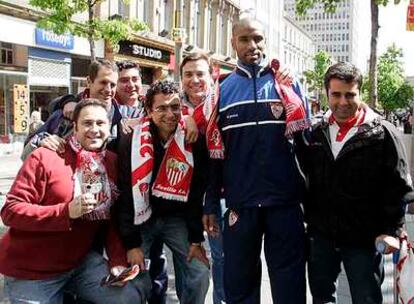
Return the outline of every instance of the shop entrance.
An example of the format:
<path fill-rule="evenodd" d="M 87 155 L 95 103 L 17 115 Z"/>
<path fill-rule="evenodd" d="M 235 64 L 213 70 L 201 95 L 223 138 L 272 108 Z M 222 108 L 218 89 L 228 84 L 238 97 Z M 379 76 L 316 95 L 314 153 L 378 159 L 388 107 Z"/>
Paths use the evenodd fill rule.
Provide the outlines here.
<path fill-rule="evenodd" d="M 41 120 L 46 121 L 50 114 L 49 103 L 54 99 L 59 96 L 65 95 L 69 93 L 68 87 L 63 87 L 41 86 L 30 86 L 30 110 L 37 110 L 41 112 Z"/>

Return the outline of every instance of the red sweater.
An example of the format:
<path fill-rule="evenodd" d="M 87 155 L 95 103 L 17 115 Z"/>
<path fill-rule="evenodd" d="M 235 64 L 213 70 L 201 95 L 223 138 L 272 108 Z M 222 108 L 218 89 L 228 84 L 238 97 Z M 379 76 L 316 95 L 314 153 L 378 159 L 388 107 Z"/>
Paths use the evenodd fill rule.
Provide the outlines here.
<path fill-rule="evenodd" d="M 0 242 L 0 273 L 21 279 L 46 279 L 64 273 L 77 267 L 92 248 L 93 240 L 100 229 L 106 229 L 106 248 L 110 261 L 110 266 L 126 265 L 126 254 L 111 221 L 89 221 L 80 219 L 70 220 L 68 210 L 68 204 L 73 198 L 74 183 L 73 179 L 75 168 L 76 156 L 72 149 L 67 145 L 63 156 L 44 148 L 40 148 L 31 153 L 22 166 L 7 196 L 6 202 L 1 211 L 2 221 L 10 228 Z M 116 155 L 108 151 L 104 160 L 110 180 L 116 180 Z"/>

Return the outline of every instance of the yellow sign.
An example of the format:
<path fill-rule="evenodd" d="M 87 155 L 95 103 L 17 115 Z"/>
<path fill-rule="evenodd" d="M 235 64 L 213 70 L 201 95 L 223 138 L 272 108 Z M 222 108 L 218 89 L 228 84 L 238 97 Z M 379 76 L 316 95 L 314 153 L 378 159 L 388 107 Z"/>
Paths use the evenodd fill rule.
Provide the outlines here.
<path fill-rule="evenodd" d="M 29 94 L 27 85 L 14 84 L 13 89 L 14 113 L 14 133 L 28 133 L 29 127 L 29 117 L 30 113 L 29 104 Z"/>
<path fill-rule="evenodd" d="M 175 42 L 185 42 L 185 40 L 187 37 L 186 33 L 186 29 L 184 28 L 174 28 L 173 27 L 171 37 L 172 35 L 172 40 Z"/>

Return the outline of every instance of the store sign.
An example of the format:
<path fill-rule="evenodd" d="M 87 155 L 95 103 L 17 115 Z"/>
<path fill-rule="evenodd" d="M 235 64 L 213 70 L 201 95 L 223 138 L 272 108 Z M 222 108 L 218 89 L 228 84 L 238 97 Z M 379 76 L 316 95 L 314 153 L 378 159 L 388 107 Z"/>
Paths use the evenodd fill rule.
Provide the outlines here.
<path fill-rule="evenodd" d="M 29 110 L 30 112 L 29 105 L 29 94 L 27 85 L 15 84 L 13 87 L 14 114 L 14 133 L 28 133 L 29 127 Z"/>
<path fill-rule="evenodd" d="M 118 53 L 124 55 L 130 56 L 152 60 L 169 64 L 170 60 L 170 52 L 168 51 L 139 44 L 128 41 L 119 41 L 119 49 Z"/>
<path fill-rule="evenodd" d="M 414 31 L 414 1 L 412 0 L 411 0 L 409 5 L 407 9 L 407 18 L 406 27 L 407 31 Z"/>
<path fill-rule="evenodd" d="M 67 34 L 63 34 L 61 35 L 53 33 L 55 32 L 49 31 L 44 29 L 36 28 L 35 37 L 37 46 L 38 45 L 46 46 L 50 47 L 62 49 L 72 50 L 74 47 L 74 39 L 73 35 Z"/>

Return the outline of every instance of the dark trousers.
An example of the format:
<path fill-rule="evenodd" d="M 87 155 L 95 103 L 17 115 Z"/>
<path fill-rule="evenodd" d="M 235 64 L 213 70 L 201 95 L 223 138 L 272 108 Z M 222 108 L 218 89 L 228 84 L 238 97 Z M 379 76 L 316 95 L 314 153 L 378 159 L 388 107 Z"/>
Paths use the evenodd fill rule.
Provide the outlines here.
<path fill-rule="evenodd" d="M 264 236 L 264 250 L 270 279 L 273 302 L 280 304 L 304 304 L 306 300 L 305 267 L 305 241 L 302 211 L 298 205 L 290 207 L 259 207 L 236 210 L 228 210 L 225 216 L 223 238 L 224 260 L 224 284 L 226 296 L 226 303 L 231 304 L 235 303 L 252 304 L 260 303 L 261 267 L 260 257 L 263 238 Z"/>
<path fill-rule="evenodd" d="M 151 295 L 147 302 L 150 304 L 165 304 L 167 296 L 166 294 L 168 287 L 167 261 L 164 251 L 163 247 L 164 243 L 159 239 L 155 239 L 151 247 L 150 252 L 150 257 L 151 263 L 149 272 L 152 282 L 152 286 Z"/>
<path fill-rule="evenodd" d="M 314 304 L 327 303 L 336 303 L 336 284 L 338 276 L 340 272 L 340 263 L 343 262 L 350 288 L 352 303 L 357 304 L 378 304 L 382 303 L 381 285 L 383 281 L 384 277 L 383 259 L 382 254 L 378 253 L 375 248 L 373 241 L 372 248 L 359 248 L 337 247 L 334 241 L 328 240 L 318 235 L 312 234 L 309 237 L 309 246 L 310 254 L 308 264 L 309 282 Z"/>

